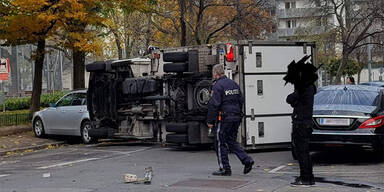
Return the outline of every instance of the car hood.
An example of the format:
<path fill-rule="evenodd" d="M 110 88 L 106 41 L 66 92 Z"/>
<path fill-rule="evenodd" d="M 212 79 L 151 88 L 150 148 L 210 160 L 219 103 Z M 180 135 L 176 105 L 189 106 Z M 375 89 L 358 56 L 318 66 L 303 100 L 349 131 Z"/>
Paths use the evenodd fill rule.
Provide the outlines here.
<path fill-rule="evenodd" d="M 355 105 L 314 105 L 313 114 L 316 115 L 366 115 L 374 113 L 374 111 L 378 108 L 375 106 Z"/>

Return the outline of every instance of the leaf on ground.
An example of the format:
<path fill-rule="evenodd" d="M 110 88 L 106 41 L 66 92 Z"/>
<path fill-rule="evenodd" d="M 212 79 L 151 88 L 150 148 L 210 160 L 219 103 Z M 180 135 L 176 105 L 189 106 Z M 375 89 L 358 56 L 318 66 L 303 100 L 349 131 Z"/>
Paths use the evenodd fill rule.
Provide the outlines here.
<path fill-rule="evenodd" d="M 289 166 L 293 166 L 295 164 L 291 163 L 286 164 Z"/>
<path fill-rule="evenodd" d="M 32 149 L 27 149 L 29 150 L 26 150 L 22 153 L 29 153 L 35 151 Z"/>
<path fill-rule="evenodd" d="M 1 145 L 1 148 L 6 149 L 7 149 L 7 146 L 5 145 Z"/>
<path fill-rule="evenodd" d="M 3 139 L 4 139 L 8 138 L 5 136 L 0 137 Z"/>
<path fill-rule="evenodd" d="M 269 172 L 271 170 L 269 169 L 264 169 L 265 172 Z"/>
<path fill-rule="evenodd" d="M 23 138 L 23 136 L 21 135 L 19 135 L 18 138 Z"/>
<path fill-rule="evenodd" d="M 8 157 L 12 156 L 16 154 L 15 152 L 7 152 L 6 155 Z"/>

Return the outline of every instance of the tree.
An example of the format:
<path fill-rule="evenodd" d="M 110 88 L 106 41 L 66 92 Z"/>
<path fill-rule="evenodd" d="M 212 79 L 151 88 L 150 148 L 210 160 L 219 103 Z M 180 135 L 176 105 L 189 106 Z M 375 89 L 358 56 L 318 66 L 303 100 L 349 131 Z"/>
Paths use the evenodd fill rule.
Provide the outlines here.
<path fill-rule="evenodd" d="M 42 71 L 44 60 L 45 49 L 46 43 L 46 39 L 52 36 L 54 31 L 58 28 L 60 15 L 59 4 L 59 0 L 38 0 L 34 1 L 24 0 L 3 0 L 0 5 L 0 25 L 2 26 L 0 30 L 0 39 L 6 39 L 6 45 L 37 44 L 34 56 L 35 67 L 35 71 L 33 83 L 33 88 L 31 101 L 30 114 L 32 115 L 35 111 L 39 110 L 40 104 L 40 98 L 42 87 Z"/>
<path fill-rule="evenodd" d="M 108 30 L 106 33 L 107 37 L 111 33 L 117 49 L 117 55 L 119 59 L 124 58 L 123 54 L 125 51 L 125 57 L 128 58 L 134 54 L 133 52 L 138 52 L 138 49 L 148 48 L 149 44 L 152 37 L 151 30 L 151 14 L 149 11 L 149 7 L 154 5 L 157 2 L 153 1 L 138 1 L 136 5 L 122 4 L 117 4 L 102 10 L 103 17 L 107 18 L 104 23 L 104 24 Z"/>
<path fill-rule="evenodd" d="M 370 0 L 363 1 L 343 0 L 319 0 L 320 4 L 325 16 L 334 15 L 336 19 L 336 22 L 334 26 L 337 32 L 337 42 L 342 45 L 342 59 L 337 71 L 335 83 L 340 83 L 341 77 L 353 51 L 361 47 L 371 44 L 384 45 L 380 42 L 369 42 L 368 39 L 384 33 L 382 25 L 384 5 L 384 1 Z"/>
<path fill-rule="evenodd" d="M 206 43 L 207 44 L 218 41 L 225 40 L 254 39 L 258 39 L 262 38 L 262 34 L 271 30 L 273 23 L 269 13 L 268 7 L 266 7 L 266 0 L 238 0 L 234 1 L 226 0 L 201 0 L 191 1 L 177 0 L 165 1 L 160 1 L 153 11 L 154 15 L 153 24 L 157 32 L 157 37 L 164 39 L 175 39 L 179 41 L 178 45 L 189 45 Z"/>

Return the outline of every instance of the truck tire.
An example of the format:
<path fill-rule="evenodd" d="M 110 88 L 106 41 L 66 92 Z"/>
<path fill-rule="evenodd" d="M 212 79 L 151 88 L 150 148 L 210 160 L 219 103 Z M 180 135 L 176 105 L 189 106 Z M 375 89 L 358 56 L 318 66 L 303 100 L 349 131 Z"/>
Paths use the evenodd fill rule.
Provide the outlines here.
<path fill-rule="evenodd" d="M 168 123 L 170 124 L 166 124 L 166 131 L 168 132 L 183 133 L 187 133 L 188 129 L 188 124 L 184 123 Z"/>
<path fill-rule="evenodd" d="M 168 63 L 163 65 L 163 71 L 166 72 L 187 72 L 188 70 L 188 64 L 186 63 Z"/>
<path fill-rule="evenodd" d="M 208 103 L 211 96 L 211 91 L 210 87 L 212 84 L 212 82 L 208 80 L 203 80 L 201 81 L 200 81 L 194 85 L 194 96 L 193 94 L 194 102 L 194 106 L 201 111 L 207 110 L 208 108 Z"/>
<path fill-rule="evenodd" d="M 173 143 L 177 144 L 188 143 L 188 135 L 186 134 L 167 134 L 166 137 L 166 142 L 169 143 Z"/>
<path fill-rule="evenodd" d="M 163 56 L 163 61 L 166 62 L 184 62 L 188 61 L 188 53 L 186 52 L 171 52 L 169 53 L 164 53 Z"/>
<path fill-rule="evenodd" d="M 102 72 L 106 70 L 106 65 L 104 61 L 99 61 L 97 62 L 96 62 L 86 65 L 86 70 L 89 72 Z"/>

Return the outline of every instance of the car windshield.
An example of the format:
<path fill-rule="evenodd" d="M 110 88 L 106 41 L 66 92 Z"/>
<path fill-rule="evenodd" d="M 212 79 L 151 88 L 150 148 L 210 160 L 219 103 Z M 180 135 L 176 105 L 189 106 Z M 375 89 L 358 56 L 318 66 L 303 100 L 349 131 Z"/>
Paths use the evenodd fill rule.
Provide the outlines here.
<path fill-rule="evenodd" d="M 336 90 L 325 90 L 318 92 L 315 96 L 315 105 L 350 105 L 371 106 L 376 106 L 379 94 L 379 92 L 374 91 L 360 90 L 338 89 Z"/>

